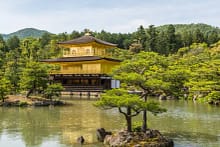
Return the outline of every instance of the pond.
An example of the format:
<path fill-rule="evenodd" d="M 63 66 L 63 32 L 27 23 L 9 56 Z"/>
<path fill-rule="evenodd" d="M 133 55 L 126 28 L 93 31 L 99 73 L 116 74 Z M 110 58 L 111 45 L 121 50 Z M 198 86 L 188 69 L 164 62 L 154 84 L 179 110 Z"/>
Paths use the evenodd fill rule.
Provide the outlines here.
<path fill-rule="evenodd" d="M 85 147 L 100 147 L 103 145 L 97 142 L 96 135 L 96 128 L 104 127 L 107 130 L 116 131 L 125 127 L 124 117 L 116 110 L 100 110 L 92 105 L 93 101 L 82 100 L 84 101 L 75 100 L 71 101 L 74 105 L 62 107 L 42 107 L 36 108 L 32 107 L 24 108 L 6 108 L 4 107 L 0 108 L 0 147 L 14 147 L 12 146 L 21 147 L 75 147 L 79 146 L 76 142 L 76 138 L 83 135 L 86 141 Z M 206 104 L 197 104 L 192 102 L 182 101 L 163 101 L 160 102 L 163 107 L 167 108 L 168 112 L 155 116 L 148 114 L 149 121 L 148 122 L 150 128 L 159 130 L 168 137 L 173 139 L 176 147 L 220 147 L 220 107 L 211 106 Z M 140 121 L 142 117 L 136 117 L 134 121 Z"/>

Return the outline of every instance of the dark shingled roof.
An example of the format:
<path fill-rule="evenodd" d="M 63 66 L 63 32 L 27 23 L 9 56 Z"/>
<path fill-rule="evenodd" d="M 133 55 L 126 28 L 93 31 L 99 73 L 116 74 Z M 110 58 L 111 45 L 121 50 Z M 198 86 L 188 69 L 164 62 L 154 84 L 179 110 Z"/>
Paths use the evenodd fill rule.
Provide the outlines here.
<path fill-rule="evenodd" d="M 58 44 L 69 44 L 73 45 L 84 44 L 92 42 L 100 43 L 101 44 L 115 47 L 116 46 L 118 45 L 116 44 L 114 44 L 101 40 L 89 35 L 84 35 L 84 36 L 71 40 L 62 42 L 58 42 Z"/>
<path fill-rule="evenodd" d="M 121 62 L 121 60 L 120 60 L 109 58 L 94 56 L 82 56 L 80 57 L 67 57 L 63 58 L 47 59 L 41 60 L 41 62 L 74 62 L 87 61 L 91 61 L 102 60 L 102 59 L 110 61 Z"/>

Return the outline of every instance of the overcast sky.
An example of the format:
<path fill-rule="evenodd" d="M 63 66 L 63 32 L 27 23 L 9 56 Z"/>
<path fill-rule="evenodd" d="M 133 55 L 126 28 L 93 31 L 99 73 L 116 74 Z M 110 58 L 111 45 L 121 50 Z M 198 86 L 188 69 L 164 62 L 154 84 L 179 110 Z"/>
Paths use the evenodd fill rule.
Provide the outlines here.
<path fill-rule="evenodd" d="M 27 28 L 35 28 L 48 31 L 54 33 L 59 33 L 66 32 L 70 33 L 74 30 L 81 31 L 87 28 L 93 31 L 98 31 L 105 30 L 111 32 L 123 32 L 123 33 L 135 31 L 140 25 L 147 27 L 152 24 L 157 26 L 167 24 L 174 24 L 205 23 L 214 26 L 220 27 L 220 0 L 0 0 L 0 32 L 5 34 L 14 32 L 20 29 Z"/>

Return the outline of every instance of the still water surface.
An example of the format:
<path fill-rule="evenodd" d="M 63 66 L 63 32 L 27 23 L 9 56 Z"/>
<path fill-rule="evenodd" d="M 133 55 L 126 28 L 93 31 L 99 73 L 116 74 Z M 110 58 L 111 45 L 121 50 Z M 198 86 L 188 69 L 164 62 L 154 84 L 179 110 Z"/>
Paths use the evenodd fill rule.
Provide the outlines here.
<path fill-rule="evenodd" d="M 65 107 L 46 107 L 36 108 L 32 107 L 24 108 L 0 108 L 0 147 L 75 147 L 79 146 L 76 142 L 76 138 L 83 135 L 86 140 L 85 147 L 102 147 L 102 144 L 98 143 L 96 139 L 96 129 L 102 127 L 106 128 L 107 130 L 116 131 L 122 129 L 125 124 L 123 116 L 119 114 L 117 110 L 99 110 L 92 105 L 93 101 L 87 101 L 72 101 L 73 105 Z M 173 139 L 176 147 L 220 147 L 220 107 L 211 106 L 204 104 L 196 104 L 191 102 L 181 101 L 164 101 L 160 104 L 169 110 L 168 112 L 155 116 L 149 114 L 149 128 L 158 129 L 166 136 Z M 137 116 L 136 121 L 141 120 L 141 118 Z"/>

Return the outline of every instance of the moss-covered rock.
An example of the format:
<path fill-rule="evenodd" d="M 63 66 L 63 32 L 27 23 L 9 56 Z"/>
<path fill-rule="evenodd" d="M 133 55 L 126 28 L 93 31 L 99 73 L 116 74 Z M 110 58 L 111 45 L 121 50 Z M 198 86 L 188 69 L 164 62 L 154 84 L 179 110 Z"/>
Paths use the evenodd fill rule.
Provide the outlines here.
<path fill-rule="evenodd" d="M 174 145 L 173 141 L 170 139 L 165 138 L 158 130 L 153 130 L 149 129 L 145 132 L 133 132 L 121 131 L 115 134 L 111 135 L 107 135 L 104 140 L 104 144 L 113 147 L 119 146 L 128 147 L 132 146 L 135 147 L 173 147 Z"/>

